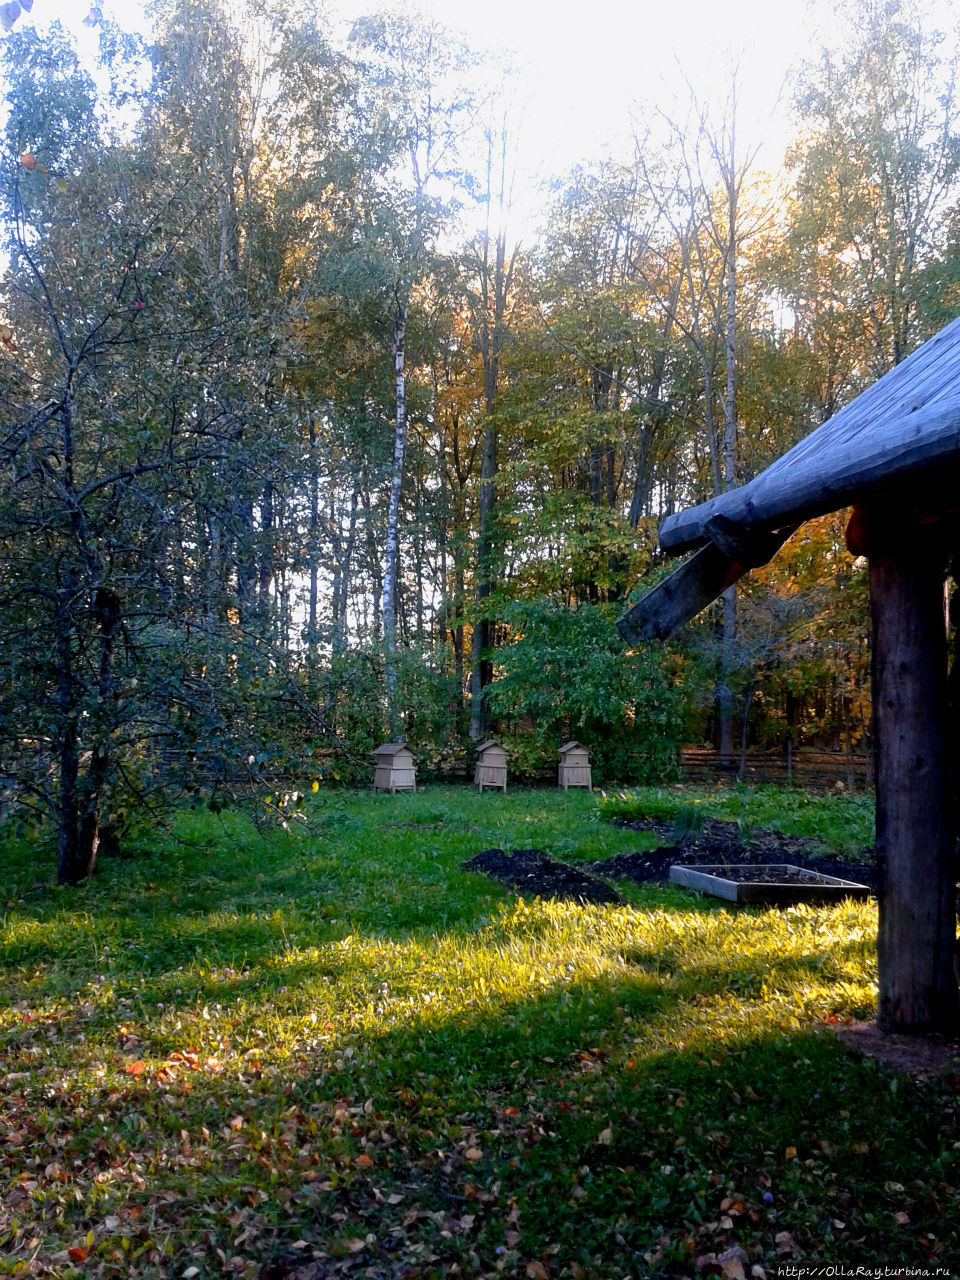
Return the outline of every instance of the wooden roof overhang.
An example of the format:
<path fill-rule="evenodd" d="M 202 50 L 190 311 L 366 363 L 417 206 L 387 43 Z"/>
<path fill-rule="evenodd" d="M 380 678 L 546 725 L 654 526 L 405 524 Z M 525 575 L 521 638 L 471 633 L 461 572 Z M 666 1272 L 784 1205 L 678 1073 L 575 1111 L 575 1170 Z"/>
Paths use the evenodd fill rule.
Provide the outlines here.
<path fill-rule="evenodd" d="M 853 504 L 916 498 L 934 506 L 960 502 L 960 317 L 747 484 L 665 519 L 658 534 L 662 549 L 674 554 L 695 549 L 695 555 L 644 597 L 617 624 L 627 643 L 669 636 L 748 571 L 769 561 L 789 535 L 804 521 Z"/>
<path fill-rule="evenodd" d="M 954 962 L 957 939 L 957 837 L 960 832 L 960 639 L 951 669 L 944 608 L 947 562 L 960 554 L 960 318 L 947 327 L 748 484 L 665 519 L 660 530 L 661 547 L 672 552 L 694 549 L 694 555 L 639 601 L 617 624 L 627 643 L 669 636 L 752 568 L 768 562 L 799 523 L 852 504 L 856 511 L 846 534 L 852 549 L 867 556 L 870 580 L 873 735 L 876 769 L 876 827 L 879 876 L 878 959 L 878 1024 L 890 1032 L 960 1031 L 960 999 Z M 950 607 L 955 622 L 960 623 L 960 587 Z"/>

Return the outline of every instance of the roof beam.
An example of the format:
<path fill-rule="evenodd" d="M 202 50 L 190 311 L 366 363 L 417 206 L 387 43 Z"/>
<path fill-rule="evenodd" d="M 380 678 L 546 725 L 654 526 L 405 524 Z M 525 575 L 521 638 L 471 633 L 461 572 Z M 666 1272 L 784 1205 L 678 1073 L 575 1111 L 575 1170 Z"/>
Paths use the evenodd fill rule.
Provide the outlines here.
<path fill-rule="evenodd" d="M 709 542 L 637 602 L 616 624 L 624 640 L 631 645 L 654 639 L 666 639 L 753 568 L 768 562 L 791 534 L 794 527 L 746 538 L 737 529 L 725 530 L 721 525 L 715 529 L 719 540 L 724 539 L 723 549 L 716 541 Z"/>

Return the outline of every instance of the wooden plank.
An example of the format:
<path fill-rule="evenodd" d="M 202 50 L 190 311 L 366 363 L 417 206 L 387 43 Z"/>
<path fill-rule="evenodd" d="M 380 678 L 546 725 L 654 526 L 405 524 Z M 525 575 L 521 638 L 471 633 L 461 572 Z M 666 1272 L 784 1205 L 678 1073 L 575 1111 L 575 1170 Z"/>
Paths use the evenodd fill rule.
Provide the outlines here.
<path fill-rule="evenodd" d="M 954 964 L 956 940 L 956 882 L 954 822 L 950 783 L 946 629 L 944 607 L 944 552 L 921 527 L 906 530 L 896 511 L 868 512 L 872 645 L 872 694 L 877 786 L 876 819 L 879 880 L 878 973 L 879 983 L 878 1024 L 887 1031 L 910 1033 L 930 1031 L 952 1033 L 960 1023 L 960 1008 Z"/>
<path fill-rule="evenodd" d="M 617 628 L 625 642 L 632 645 L 647 640 L 667 638 L 749 571 L 747 567 L 733 560 L 712 543 L 708 543 L 642 598 L 616 622 Z"/>
<path fill-rule="evenodd" d="M 616 624 L 621 635 L 628 644 L 636 644 L 644 640 L 666 639 L 753 568 L 765 563 L 774 555 L 793 530 L 788 528 L 775 533 L 729 543 L 737 548 L 744 559 L 735 559 L 711 541 L 637 602 Z"/>
<path fill-rule="evenodd" d="M 900 480 L 924 468 L 932 470 L 944 462 L 956 463 L 960 446 L 960 318 L 808 436 L 748 484 L 665 519 L 659 533 L 663 548 L 680 551 L 700 544 L 709 535 L 705 526 L 718 515 L 746 532 L 800 522 L 870 496 L 880 486 Z"/>

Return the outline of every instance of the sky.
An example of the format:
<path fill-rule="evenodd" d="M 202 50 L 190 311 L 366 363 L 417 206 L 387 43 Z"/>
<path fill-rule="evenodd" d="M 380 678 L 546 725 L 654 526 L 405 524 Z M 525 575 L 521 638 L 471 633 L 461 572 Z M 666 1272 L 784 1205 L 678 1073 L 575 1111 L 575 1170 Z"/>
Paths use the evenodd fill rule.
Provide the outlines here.
<path fill-rule="evenodd" d="M 787 71 L 803 56 L 816 52 L 824 4 L 809 0 L 557 0 L 483 0 L 472 5 L 459 0 L 419 0 L 419 7 L 452 28 L 464 31 L 472 47 L 506 50 L 519 75 L 517 215 L 524 224 L 534 221 L 539 182 L 591 157 L 619 153 L 635 126 L 642 133 L 653 104 L 674 116 L 682 114 L 692 92 L 706 104 L 727 97 L 731 67 L 738 66 L 740 132 L 751 151 L 758 146 L 761 165 L 775 169 L 789 140 Z M 81 25 L 90 0 L 35 0 L 31 19 L 40 25 L 57 16 L 91 45 L 96 37 Z M 328 0 L 327 11 L 336 14 L 345 32 L 354 18 L 377 7 L 377 0 Z M 125 26 L 136 25 L 142 10 L 138 0 L 100 0 L 103 12 Z"/>

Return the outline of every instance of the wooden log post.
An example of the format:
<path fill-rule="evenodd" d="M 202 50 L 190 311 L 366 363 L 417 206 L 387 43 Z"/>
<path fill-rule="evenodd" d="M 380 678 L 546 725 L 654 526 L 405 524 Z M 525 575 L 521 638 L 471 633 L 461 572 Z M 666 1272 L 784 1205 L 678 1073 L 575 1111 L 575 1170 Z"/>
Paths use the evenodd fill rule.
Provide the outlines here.
<path fill-rule="evenodd" d="M 941 532 L 892 504 L 881 511 L 857 512 L 848 535 L 854 549 L 868 554 L 872 624 L 872 686 L 876 789 L 876 828 L 879 874 L 878 976 L 879 980 L 878 1025 L 889 1032 L 954 1032 L 960 1023 L 960 1007 L 954 961 L 956 942 L 955 816 L 951 790 L 952 723 L 949 713 L 945 586 L 946 551 Z"/>

